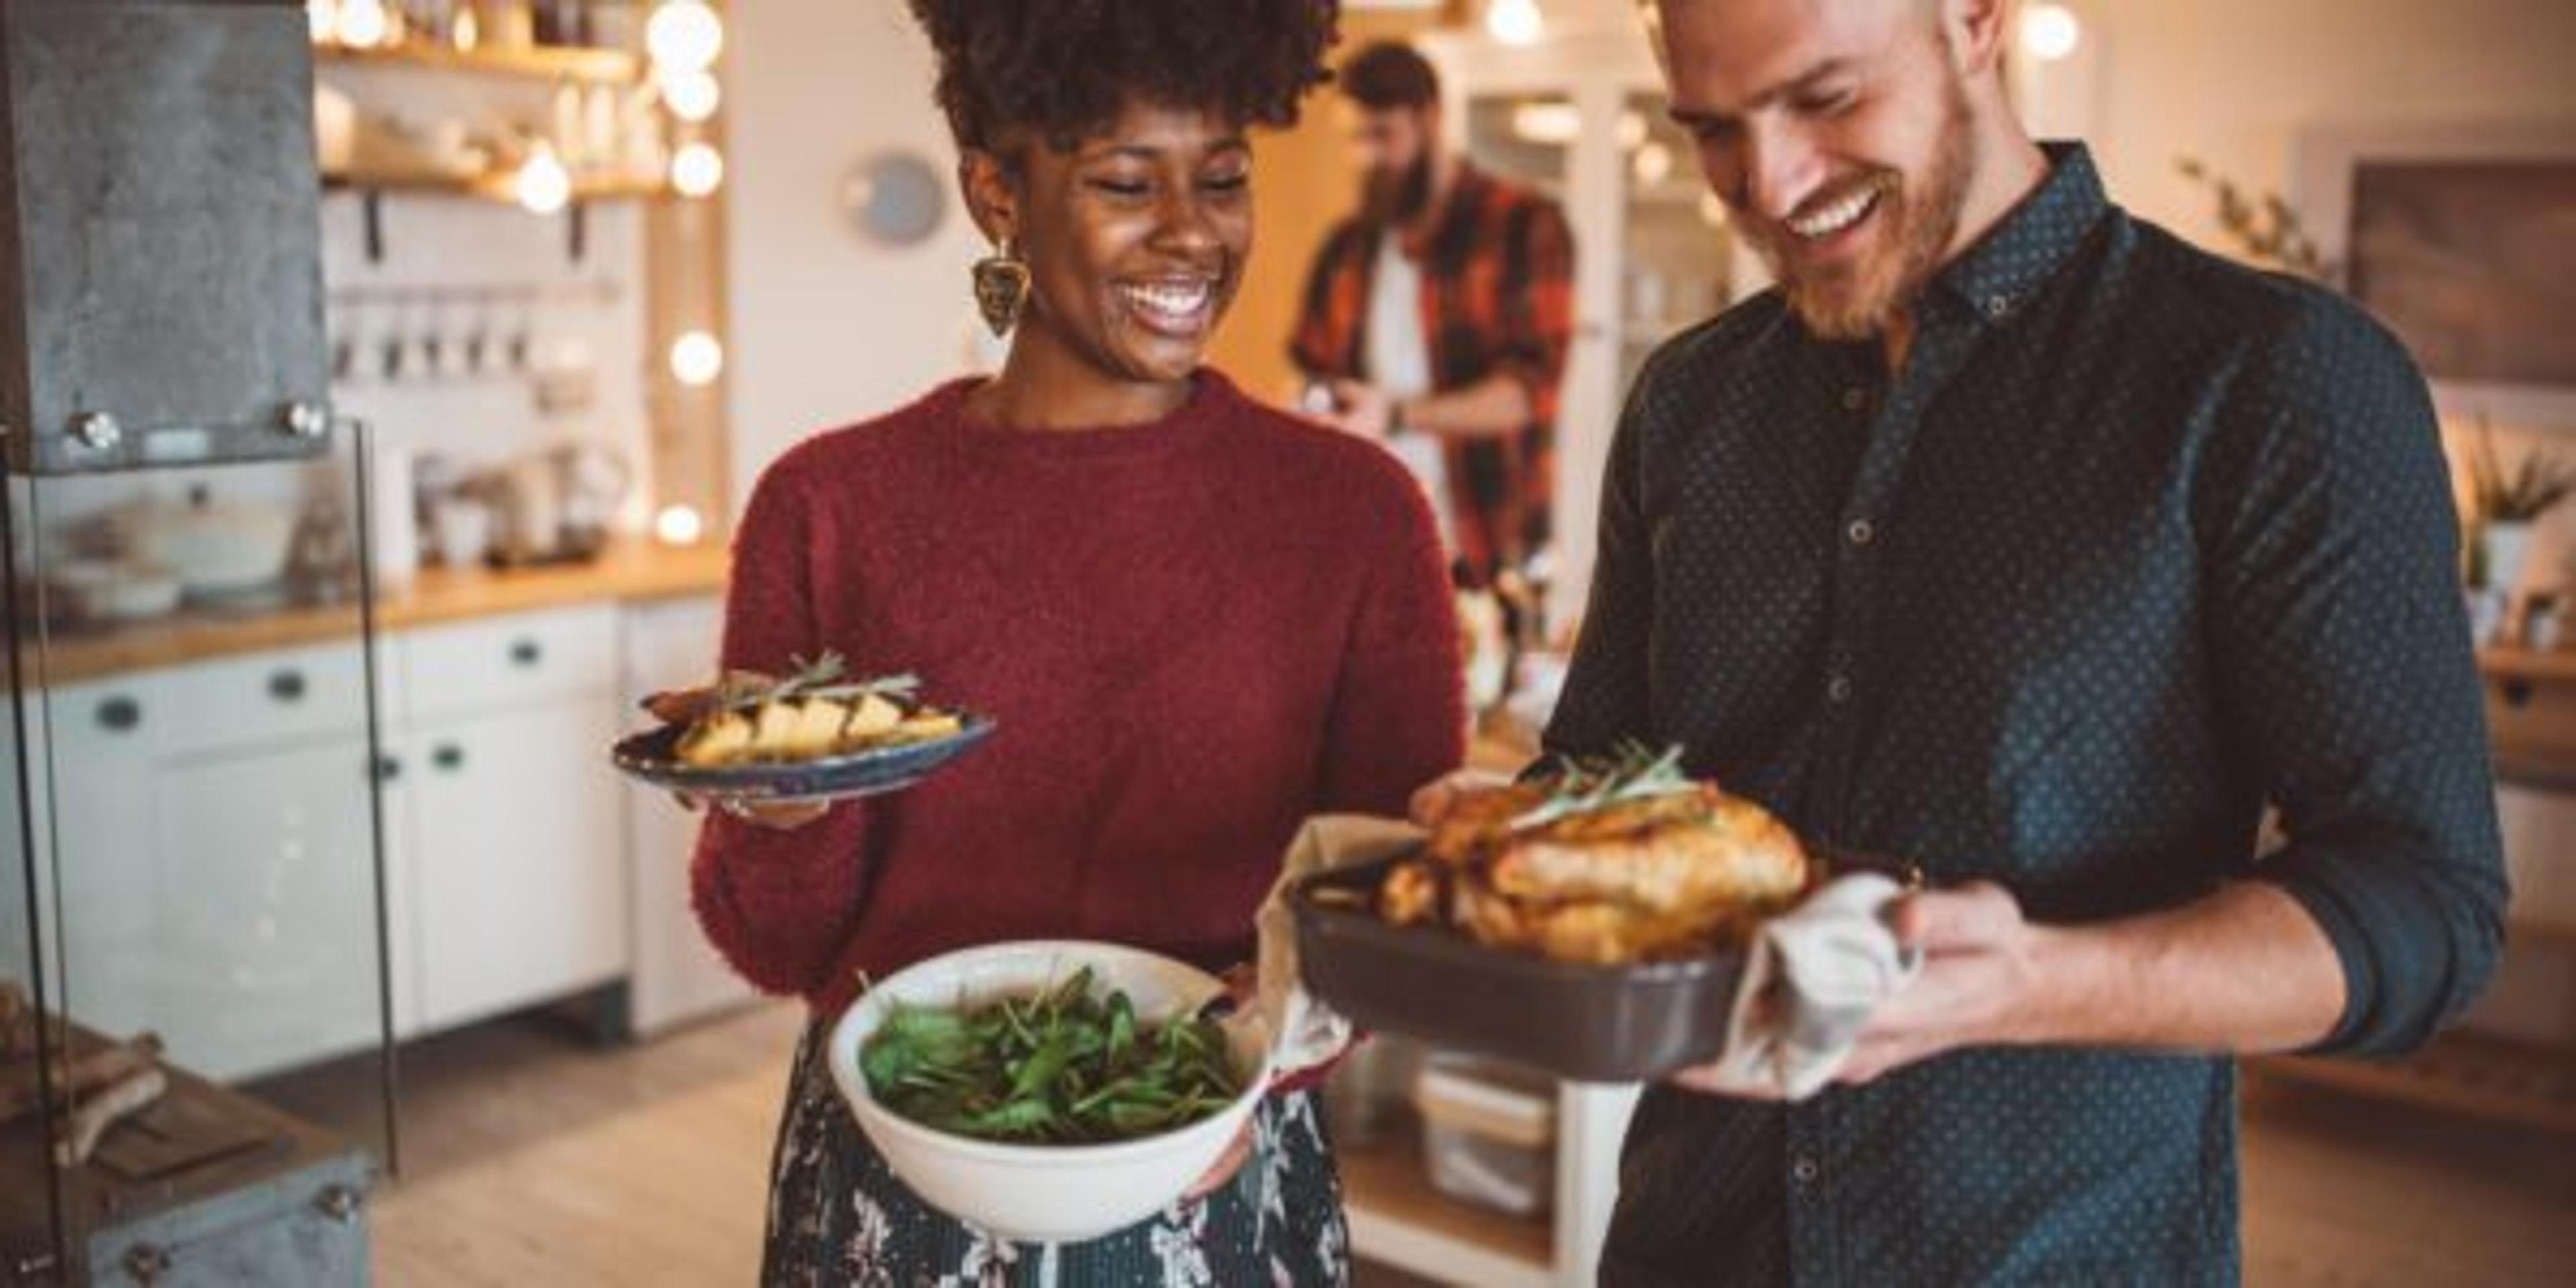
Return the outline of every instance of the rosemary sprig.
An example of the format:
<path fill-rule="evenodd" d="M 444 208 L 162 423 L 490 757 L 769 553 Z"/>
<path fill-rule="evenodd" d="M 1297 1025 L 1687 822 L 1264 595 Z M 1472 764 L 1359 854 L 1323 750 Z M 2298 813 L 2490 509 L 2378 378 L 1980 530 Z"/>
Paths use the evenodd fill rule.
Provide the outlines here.
<path fill-rule="evenodd" d="M 790 657 L 796 671 L 786 677 L 772 681 L 729 674 L 717 687 L 719 709 L 733 710 L 760 706 L 768 702 L 792 698 L 844 699 L 867 694 L 912 695 L 922 684 L 918 676 L 910 673 L 846 682 L 847 662 L 838 652 L 827 651 L 811 662 L 800 656 Z"/>
<path fill-rule="evenodd" d="M 1657 753 L 1640 743 L 1624 741 L 1610 758 L 1560 757 L 1561 770 L 1547 800 L 1515 817 L 1507 830 L 1522 831 L 1621 802 L 1695 790 L 1695 785 L 1681 767 L 1683 748 L 1676 743 Z"/>

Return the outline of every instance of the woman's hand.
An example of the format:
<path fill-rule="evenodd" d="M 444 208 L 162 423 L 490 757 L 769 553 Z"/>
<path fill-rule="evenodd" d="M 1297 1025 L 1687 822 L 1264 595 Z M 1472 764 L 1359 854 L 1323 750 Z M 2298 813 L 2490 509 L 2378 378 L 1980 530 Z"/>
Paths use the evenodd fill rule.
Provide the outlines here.
<path fill-rule="evenodd" d="M 694 794 L 682 792 L 673 794 L 685 808 L 695 811 L 712 802 L 719 811 L 736 820 L 756 826 L 784 831 L 804 826 L 828 814 L 830 804 L 822 802 L 767 802 L 737 797 L 716 797 L 702 798 Z"/>

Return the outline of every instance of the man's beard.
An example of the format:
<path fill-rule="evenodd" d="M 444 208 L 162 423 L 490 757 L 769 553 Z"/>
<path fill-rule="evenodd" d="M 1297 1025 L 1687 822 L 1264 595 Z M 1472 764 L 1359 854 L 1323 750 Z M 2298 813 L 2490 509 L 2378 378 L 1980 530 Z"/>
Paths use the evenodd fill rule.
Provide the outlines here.
<path fill-rule="evenodd" d="M 1974 142 L 1964 93 L 1954 80 L 1947 85 L 1942 122 L 1930 166 L 1920 185 L 1909 185 L 1898 170 L 1879 170 L 1865 180 L 1880 189 L 1877 208 L 1862 218 L 1883 221 L 1879 246 L 1856 260 L 1801 269 L 1781 245 L 1797 237 L 1783 225 L 1765 221 L 1756 225 L 1751 241 L 1780 282 L 1786 301 L 1812 334 L 1830 340 L 1859 340 L 1880 334 L 1894 317 L 1911 309 L 1939 267 L 1958 226 L 1973 162 Z"/>
<path fill-rule="evenodd" d="M 1374 169 L 1368 175 L 1363 186 L 1361 215 L 1364 221 L 1378 227 L 1392 227 L 1408 224 L 1421 214 L 1429 203 L 1432 173 L 1430 150 L 1426 147 L 1411 163 L 1398 170 Z"/>

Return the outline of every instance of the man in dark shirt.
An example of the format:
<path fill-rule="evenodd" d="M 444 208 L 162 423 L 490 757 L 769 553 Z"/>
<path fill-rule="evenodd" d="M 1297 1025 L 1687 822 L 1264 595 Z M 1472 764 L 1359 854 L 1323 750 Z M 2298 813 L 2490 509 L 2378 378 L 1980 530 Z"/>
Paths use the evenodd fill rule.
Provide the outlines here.
<path fill-rule="evenodd" d="M 2111 206 L 2082 147 L 2035 145 L 2013 119 L 1999 79 L 2008 8 L 2001 0 L 1661 0 L 1656 43 L 1710 182 L 1781 285 L 1664 345 L 1631 391 L 1606 478 L 1598 571 L 1571 679 L 1546 738 L 1552 751 L 1599 752 L 1624 739 L 1686 745 L 1691 769 L 1772 807 L 1815 843 L 1916 861 L 1933 885 L 1892 914 L 1926 968 L 1877 1013 L 1837 1087 L 1788 1106 L 1709 1095 L 1701 1070 L 1648 1090 L 1630 1129 L 1603 1276 L 1607 1283 L 2231 1283 L 2239 1273 L 2234 1054 L 2292 1050 L 2381 1055 L 2414 1047 L 2471 1000 L 2494 966 L 2505 894 L 2472 651 L 2457 589 L 2450 496 L 2423 381 L 2389 335 L 2327 292 L 2226 264 Z M 2257 859 L 2258 817 L 2275 806 L 2287 844 Z"/>

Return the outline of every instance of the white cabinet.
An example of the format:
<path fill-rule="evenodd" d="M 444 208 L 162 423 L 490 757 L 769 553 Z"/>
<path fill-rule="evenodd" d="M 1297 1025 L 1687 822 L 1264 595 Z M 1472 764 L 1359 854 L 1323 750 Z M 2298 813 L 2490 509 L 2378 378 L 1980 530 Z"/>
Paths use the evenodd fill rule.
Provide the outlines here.
<path fill-rule="evenodd" d="M 614 981 L 626 971 L 627 909 L 616 783 L 600 759 L 614 729 L 604 702 L 576 700 L 533 705 L 523 710 L 418 723 L 400 740 L 406 770 L 396 789 L 402 794 L 410 900 L 420 946 L 418 993 L 424 1027 L 439 1029 Z"/>
<path fill-rule="evenodd" d="M 630 782 L 623 785 L 633 911 L 633 957 L 630 984 L 631 1023 L 637 1034 L 649 1034 L 752 1001 L 756 992 L 716 954 L 697 924 L 690 903 L 689 870 L 700 825 L 699 817 L 680 808 L 667 793 Z M 636 695 L 702 683 L 714 671 L 720 640 L 722 603 L 713 595 L 631 604 L 624 616 L 621 694 Z"/>
<path fill-rule="evenodd" d="M 384 716 L 386 848 L 397 1034 L 433 1031 L 613 982 L 626 972 L 629 957 L 624 849 L 617 788 L 602 754 L 614 735 L 616 607 L 598 604 L 490 618 L 403 632 L 385 640 L 384 668 L 400 676 L 400 704 Z"/>
<path fill-rule="evenodd" d="M 109 1032 L 157 1031 L 177 1061 L 217 1079 L 248 1077 L 366 1047 L 377 1038 L 380 1001 L 362 685 L 340 681 L 362 676 L 353 647 L 283 651 L 258 659 L 137 674 L 52 689 L 31 728 L 30 775 L 40 863 L 66 953 L 47 945 L 63 1012 Z"/>

